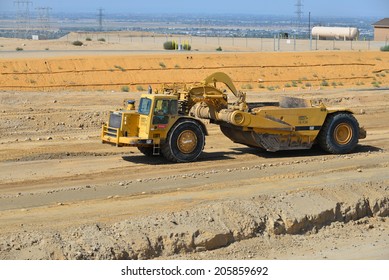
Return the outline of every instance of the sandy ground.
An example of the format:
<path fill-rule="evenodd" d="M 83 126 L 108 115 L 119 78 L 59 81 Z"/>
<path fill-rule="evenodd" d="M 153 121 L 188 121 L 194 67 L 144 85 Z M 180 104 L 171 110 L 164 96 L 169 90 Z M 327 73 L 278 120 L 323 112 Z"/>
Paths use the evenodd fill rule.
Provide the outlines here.
<path fill-rule="evenodd" d="M 381 52 L 315 52 L 264 54 L 257 53 L 201 54 L 134 54 L 130 55 L 53 57 L 20 59 L 1 58 L 0 128 L 0 259 L 313 259 L 389 259 L 389 232 L 388 219 L 389 209 L 388 136 L 389 130 L 385 121 L 388 117 L 389 55 Z M 234 143 L 224 137 L 216 125 L 207 124 L 209 131 L 204 152 L 197 163 L 171 164 L 161 157 L 147 158 L 132 148 L 118 148 L 101 144 L 99 137 L 101 123 L 106 121 L 109 110 L 119 108 L 125 98 L 139 98 L 140 93 L 135 87 L 150 84 L 156 87 L 163 82 L 197 82 L 214 71 L 227 71 L 239 86 L 248 89 L 248 101 L 275 101 L 285 94 L 322 101 L 331 106 L 347 107 L 355 111 L 357 118 L 369 133 L 353 153 L 346 155 L 329 155 L 316 148 L 309 151 L 266 153 Z M 131 92 L 120 92 L 122 85 L 129 85 Z M 328 81 L 329 86 L 322 85 L 323 80 Z"/>
<path fill-rule="evenodd" d="M 8 52 L 14 52 L 16 48 L 22 48 L 23 50 L 12 56 L 21 56 L 28 57 L 30 52 L 34 52 L 34 56 L 46 57 L 51 56 L 58 56 L 58 53 L 65 54 L 70 51 L 99 53 L 104 52 L 138 52 L 163 51 L 163 44 L 167 41 L 174 41 L 178 44 L 190 44 L 192 51 L 199 52 L 213 52 L 220 47 L 223 52 L 272 52 L 277 51 L 286 52 L 304 52 L 313 50 L 326 51 L 330 50 L 335 51 L 343 50 L 366 51 L 377 51 L 388 42 L 382 41 L 369 41 L 362 38 L 358 41 L 326 40 L 315 40 L 295 39 L 253 38 L 215 37 L 205 37 L 185 35 L 165 35 L 143 32 L 135 32 L 123 31 L 121 32 L 84 32 L 70 33 L 63 37 L 57 40 L 44 40 L 40 41 L 17 39 L 12 40 L 0 38 L 0 57 L 12 55 Z M 80 41 L 84 44 L 80 47 L 76 47 L 71 44 L 75 41 Z"/>

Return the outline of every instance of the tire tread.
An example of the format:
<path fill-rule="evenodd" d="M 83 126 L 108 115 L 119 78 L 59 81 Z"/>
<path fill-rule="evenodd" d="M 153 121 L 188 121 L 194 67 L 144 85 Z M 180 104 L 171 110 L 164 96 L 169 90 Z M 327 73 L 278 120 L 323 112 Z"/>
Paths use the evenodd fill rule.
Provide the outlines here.
<path fill-rule="evenodd" d="M 169 133 L 165 142 L 161 143 L 161 151 L 164 157 L 168 160 L 172 162 L 184 162 L 195 161 L 201 153 L 205 145 L 205 134 L 201 126 L 196 121 L 188 119 L 182 119 L 184 120 L 179 120 L 171 129 Z M 201 136 L 200 134 L 201 139 L 197 139 L 202 143 L 200 143 L 201 147 L 201 151 L 195 158 L 190 160 L 179 158 L 176 157 L 173 153 L 172 148 L 170 145 L 171 138 L 175 132 L 177 128 L 183 125 L 188 125 L 188 124 L 192 126 L 192 125 L 197 127 L 201 132 Z"/>
<path fill-rule="evenodd" d="M 318 143 L 321 148 L 325 151 L 334 154 L 343 154 L 348 153 L 355 148 L 358 142 L 359 126 L 358 122 L 354 116 L 350 113 L 342 112 L 338 112 L 340 113 L 335 113 L 328 116 L 324 123 L 318 136 Z M 344 146 L 340 146 L 336 144 L 332 134 L 333 130 L 334 123 L 342 123 L 342 121 L 350 122 L 353 129 L 353 137 L 349 143 Z"/>

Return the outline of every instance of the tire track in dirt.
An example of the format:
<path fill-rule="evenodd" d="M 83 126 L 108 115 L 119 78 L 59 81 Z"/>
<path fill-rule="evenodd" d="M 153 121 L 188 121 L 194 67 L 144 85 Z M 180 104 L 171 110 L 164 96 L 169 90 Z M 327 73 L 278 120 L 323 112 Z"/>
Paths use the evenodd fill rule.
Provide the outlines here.
<path fill-rule="evenodd" d="M 156 194 L 175 192 L 177 188 L 187 191 L 197 190 L 206 192 L 210 190 L 226 191 L 233 190 L 241 186 L 282 184 L 279 182 L 285 182 L 286 186 L 294 187 L 297 181 L 302 186 L 308 185 L 314 180 L 320 180 L 315 185 L 321 184 L 326 181 L 331 182 L 327 178 L 329 174 L 337 180 L 342 181 L 342 177 L 360 173 L 358 180 L 369 178 L 369 174 L 375 170 L 383 170 L 388 167 L 383 153 L 379 152 L 367 155 L 359 154 L 340 158 L 354 162 L 351 166 L 343 167 L 343 163 L 338 156 L 330 158 L 322 156 L 308 160 L 284 161 L 249 165 L 256 161 L 255 157 L 241 156 L 246 159 L 243 165 L 231 162 L 223 168 L 217 168 L 209 169 L 211 162 L 203 162 L 203 167 L 197 169 L 193 166 L 188 173 L 183 170 L 179 170 L 172 176 L 168 170 L 164 172 L 156 172 L 156 167 L 150 167 L 146 164 L 128 165 L 117 167 L 108 164 L 108 160 L 105 166 L 111 166 L 108 171 L 98 167 L 100 162 L 107 161 L 103 158 L 95 158 L 96 166 L 86 173 L 73 173 L 78 171 L 76 170 L 64 176 L 54 173 L 50 175 L 45 173 L 35 175 L 34 178 L 25 177 L 4 182 L 0 186 L 3 192 L 1 199 L 5 199 L 2 204 L 2 209 L 13 208 L 21 205 L 34 207 L 53 204 L 59 201 L 65 202 L 83 200 L 103 199 L 108 196 L 118 195 L 124 197 L 143 195 L 142 193 Z M 321 171 L 319 176 L 316 170 L 316 164 L 321 164 Z M 68 166 L 70 161 L 61 163 L 64 167 Z M 28 164 L 24 168 L 29 175 Z M 136 174 L 142 169 L 142 177 Z M 231 178 L 229 182 L 225 182 L 226 177 Z M 371 165 L 372 157 L 376 163 Z M 93 189 L 89 186 L 93 180 Z M 172 164 L 164 164 L 165 168 Z M 382 175 L 381 179 L 389 179 Z M 7 200 L 13 196 L 12 202 Z M 349 174 L 343 176 L 339 174 Z"/>

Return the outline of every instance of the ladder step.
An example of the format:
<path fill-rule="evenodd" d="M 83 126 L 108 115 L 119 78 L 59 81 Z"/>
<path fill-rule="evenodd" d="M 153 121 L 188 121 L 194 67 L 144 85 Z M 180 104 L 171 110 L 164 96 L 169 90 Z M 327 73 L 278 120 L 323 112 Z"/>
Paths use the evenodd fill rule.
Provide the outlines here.
<path fill-rule="evenodd" d="M 153 155 L 160 155 L 160 145 L 158 144 L 154 144 L 153 147 Z"/>

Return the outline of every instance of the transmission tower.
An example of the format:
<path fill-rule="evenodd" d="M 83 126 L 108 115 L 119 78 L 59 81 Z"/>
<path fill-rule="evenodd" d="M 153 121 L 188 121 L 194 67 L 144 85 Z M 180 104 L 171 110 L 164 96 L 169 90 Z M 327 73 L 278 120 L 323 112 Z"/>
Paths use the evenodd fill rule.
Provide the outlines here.
<path fill-rule="evenodd" d="M 16 17 L 17 32 L 19 33 L 23 33 L 24 32 L 23 36 L 25 39 L 28 35 L 29 30 L 30 32 L 30 8 L 33 4 L 33 2 L 31 1 L 25 1 L 17 0 L 19 1 L 14 1 L 14 6 L 18 7 L 17 8 Z"/>
<path fill-rule="evenodd" d="M 53 9 L 49 7 L 37 7 L 36 10 L 38 11 L 38 15 L 39 27 L 44 33 L 48 33 L 51 27 L 50 24 L 50 11 Z"/>
<path fill-rule="evenodd" d="M 98 15 L 99 31 L 101 32 L 103 29 L 103 9 L 101 8 L 100 7 Z"/>
<path fill-rule="evenodd" d="M 302 0 L 297 0 L 296 5 L 295 3 L 296 9 L 296 10 L 297 24 L 298 29 L 300 30 L 300 29 L 302 25 L 303 8 L 303 5 Z"/>

